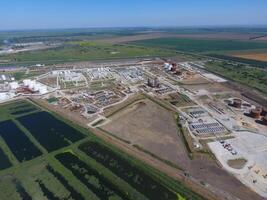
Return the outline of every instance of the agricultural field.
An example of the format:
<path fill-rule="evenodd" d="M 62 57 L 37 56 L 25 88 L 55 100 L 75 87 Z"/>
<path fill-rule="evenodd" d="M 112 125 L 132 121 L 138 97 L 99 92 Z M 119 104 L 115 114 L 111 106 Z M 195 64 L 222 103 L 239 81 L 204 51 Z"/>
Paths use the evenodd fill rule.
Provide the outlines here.
<path fill-rule="evenodd" d="M 203 200 L 205 199 L 185 187 L 179 182 L 172 179 L 130 156 L 123 153 L 111 145 L 106 143 L 87 130 L 78 126 L 56 114 L 47 111 L 28 100 L 20 100 L 0 105 L 0 182 L 1 200 L 60 200 L 64 199 L 73 200 L 152 200 L 156 199 L 163 200 L 181 200 L 190 199 Z M 29 108 L 36 108 L 30 111 Z"/>
<path fill-rule="evenodd" d="M 185 149 L 179 133 L 175 118 L 174 113 L 170 112 L 160 105 L 148 99 L 144 99 L 135 102 L 123 108 L 117 112 L 113 115 L 109 117 L 110 122 L 100 127 L 105 131 L 123 140 L 127 141 L 138 148 L 156 155 L 161 158 L 173 163 L 177 164 L 183 160 L 187 160 L 187 153 Z"/>
<path fill-rule="evenodd" d="M 147 29 L 129 28 L 125 29 L 121 28 L 84 28 L 80 29 L 67 29 L 45 30 L 38 30 L 30 31 L 32 30 L 10 31 L 0 31 L 0 45 L 5 39 L 12 43 L 18 43 L 39 42 L 60 42 L 73 41 L 92 40 L 109 38 L 118 37 L 138 35 L 140 31 L 144 31 Z"/>
<path fill-rule="evenodd" d="M 158 39 L 152 39 L 140 41 L 132 42 L 128 44 L 132 44 L 140 46 L 148 47 L 169 49 L 179 51 L 197 53 L 204 53 L 221 52 L 239 50 L 244 50 L 263 49 L 267 49 L 267 43 L 248 41 L 223 40 L 219 40 L 213 39 L 215 40 L 201 39 L 195 39 L 169 38 L 162 38 Z"/>
<path fill-rule="evenodd" d="M 44 63 L 81 61 L 85 61 L 107 59 L 133 58 L 140 57 L 171 56 L 177 55 L 174 51 L 170 50 L 164 50 L 156 48 L 144 47 L 140 47 L 131 45 L 102 43 L 102 42 L 83 41 L 81 42 L 67 42 L 62 46 L 54 49 L 50 49 L 30 52 L 23 52 L 15 54 L 10 55 L 6 55 L 0 56 L 0 60 L 9 60 L 9 63 Z"/>
<path fill-rule="evenodd" d="M 267 53 L 256 53 L 250 52 L 252 53 L 246 52 L 248 53 L 239 53 L 239 54 L 237 53 L 232 55 L 235 57 L 247 59 L 256 60 L 263 61 L 267 61 Z"/>

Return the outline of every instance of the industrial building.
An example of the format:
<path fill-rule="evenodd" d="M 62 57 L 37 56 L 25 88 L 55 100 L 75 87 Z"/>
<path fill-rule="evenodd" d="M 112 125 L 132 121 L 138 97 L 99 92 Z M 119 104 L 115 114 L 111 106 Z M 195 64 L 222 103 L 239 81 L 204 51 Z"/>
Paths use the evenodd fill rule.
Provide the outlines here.
<path fill-rule="evenodd" d="M 197 119 L 203 117 L 207 116 L 207 111 L 200 107 L 196 107 L 198 108 L 193 108 L 187 109 L 187 112 L 190 117 L 193 118 Z"/>
<path fill-rule="evenodd" d="M 226 131 L 226 130 L 221 124 L 214 120 L 209 120 L 211 121 L 203 122 L 198 122 L 190 124 L 190 128 L 193 133 L 198 136 L 202 136 L 216 134 L 225 133 Z"/>
<path fill-rule="evenodd" d="M 34 80 L 27 79 L 23 80 L 24 87 L 26 87 L 30 90 L 34 92 L 32 93 L 38 93 L 42 95 L 48 93 L 48 88 L 47 86 L 40 83 L 35 80 Z"/>
<path fill-rule="evenodd" d="M 260 108 L 254 108 L 256 109 L 251 109 L 250 114 L 251 117 L 255 119 L 259 119 L 261 115 L 262 109 Z"/>
<path fill-rule="evenodd" d="M 236 108 L 241 109 L 242 104 L 242 100 L 240 99 L 233 99 L 233 101 L 230 105 Z"/>
<path fill-rule="evenodd" d="M 267 126 L 267 115 L 263 117 L 262 118 L 262 123 Z"/>
<path fill-rule="evenodd" d="M 160 83 L 158 79 L 159 78 L 154 78 L 152 81 L 149 77 L 148 80 L 147 85 L 150 87 L 155 88 L 159 88 L 160 87 Z"/>

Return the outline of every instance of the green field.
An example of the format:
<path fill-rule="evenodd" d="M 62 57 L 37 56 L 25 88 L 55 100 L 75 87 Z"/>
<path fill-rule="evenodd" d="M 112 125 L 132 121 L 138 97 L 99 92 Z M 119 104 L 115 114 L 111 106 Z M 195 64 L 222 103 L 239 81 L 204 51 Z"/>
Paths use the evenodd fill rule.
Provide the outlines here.
<path fill-rule="evenodd" d="M 153 47 L 169 49 L 179 51 L 197 53 L 205 53 L 216 52 L 220 51 L 221 52 L 225 51 L 242 50 L 263 49 L 267 49 L 267 43 L 258 42 L 246 41 L 241 41 L 223 40 L 219 40 L 197 39 L 190 39 L 170 38 L 162 38 L 158 39 L 151 39 L 133 42 L 129 44 L 131 44 L 138 45 L 148 47 Z"/>
<path fill-rule="evenodd" d="M 205 64 L 206 69 L 210 71 L 225 77 L 228 79 L 232 80 L 245 85 L 249 87 L 253 88 L 267 95 L 267 71 L 263 69 L 254 67 L 252 67 L 242 64 L 233 64 L 228 62 L 222 61 L 210 61 Z"/>
<path fill-rule="evenodd" d="M 92 28 L 82 28 L 80 29 L 67 29 L 33 30 L 10 31 L 0 31 L 0 45 L 4 40 L 8 40 L 10 42 L 14 43 L 41 42 L 39 41 L 46 42 L 60 42 L 73 41 L 90 40 L 108 38 L 121 36 L 125 36 L 138 35 L 140 30 L 144 31 L 147 29 L 129 28 Z"/>
<path fill-rule="evenodd" d="M 242 63 L 250 65 L 254 67 L 265 68 L 263 67 L 267 68 L 267 62 L 263 61 L 248 59 L 236 57 L 229 55 L 212 54 L 208 54 L 208 56 L 209 56 L 220 59 L 227 60 L 231 61 L 236 62 Z M 242 50 L 241 52 L 243 52 Z"/>
<path fill-rule="evenodd" d="M 158 200 L 183 200 L 185 199 L 204 200 L 204 198 L 195 193 L 178 182 L 138 160 L 122 152 L 118 149 L 98 138 L 87 129 L 80 127 L 72 122 L 65 119 L 55 113 L 48 112 L 55 118 L 55 123 L 59 120 L 79 132 L 83 134 L 85 138 L 61 148 L 55 150 L 51 152 L 46 151 L 46 147 L 42 145 L 42 141 L 38 139 L 32 130 L 25 126 L 25 122 L 20 120 L 21 116 L 27 117 L 33 115 L 37 115 L 48 111 L 31 102 L 23 100 L 1 105 L 0 108 L 0 127 L 3 121 L 10 120 L 21 130 L 20 134 L 26 135 L 26 139 L 30 140 L 34 146 L 40 150 L 42 155 L 31 159 L 27 161 L 18 161 L 7 143 L 0 136 L 0 148 L 13 166 L 1 165 L 7 169 L 0 170 L 0 199 L 7 200 L 29 200 L 33 199 L 44 200 L 62 200 L 60 199 L 87 200 L 154 200 L 156 196 Z M 52 133 L 57 134 L 59 130 L 55 131 L 59 126 L 48 123 L 46 127 L 51 131 L 44 140 L 50 137 Z M 67 135 L 69 131 L 64 130 L 64 135 L 60 134 L 60 137 Z M 24 108 L 36 108 L 32 112 Z M 16 153 L 24 154 L 24 150 Z M 0 159 L 1 162 L 5 162 L 5 159 Z M 0 134 L 4 133 L 0 129 Z M 103 160 L 104 156 L 108 159 Z"/>
<path fill-rule="evenodd" d="M 0 56 L 0 60 L 9 60 L 9 63 L 34 63 L 61 62 L 84 61 L 107 59 L 134 58 L 149 57 L 161 56 L 159 57 L 173 56 L 177 54 L 171 50 L 164 50 L 156 48 L 145 47 L 141 47 L 130 45 L 116 45 L 108 44 L 97 42 L 88 42 L 69 42 L 60 47 L 53 49 L 36 51 L 32 52 L 26 52 L 15 54 L 10 55 Z"/>

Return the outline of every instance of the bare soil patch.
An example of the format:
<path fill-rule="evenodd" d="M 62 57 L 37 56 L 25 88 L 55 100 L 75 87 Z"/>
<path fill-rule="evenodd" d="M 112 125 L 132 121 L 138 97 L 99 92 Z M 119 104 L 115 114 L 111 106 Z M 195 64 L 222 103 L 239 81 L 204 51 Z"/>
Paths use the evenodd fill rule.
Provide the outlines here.
<path fill-rule="evenodd" d="M 260 41 L 267 41 L 267 36 L 263 36 L 265 37 L 260 37 L 253 40 Z"/>
<path fill-rule="evenodd" d="M 247 162 L 247 160 L 243 158 L 238 158 L 240 159 L 229 160 L 228 159 L 227 164 L 231 167 L 235 169 L 242 169 L 245 165 Z"/>
<path fill-rule="evenodd" d="M 265 53 L 253 53 L 239 54 L 235 54 L 232 56 L 236 57 L 248 59 L 263 61 L 267 61 L 267 52 Z"/>
<path fill-rule="evenodd" d="M 187 85 L 183 85 L 183 87 L 184 87 L 190 91 L 193 92 L 199 92 L 197 91 L 202 90 L 204 89 L 211 93 L 219 93 L 232 92 L 232 90 L 219 83 L 209 83 L 207 84 L 203 84 Z"/>
<path fill-rule="evenodd" d="M 103 126 L 102 128 L 118 137 L 131 142 L 133 145 L 137 145 L 146 150 L 164 159 L 177 164 L 184 161 L 188 160 L 188 156 L 183 143 L 179 135 L 176 122 L 173 114 L 150 100 L 147 99 L 138 101 L 119 112 L 114 115 L 110 118 L 111 122 Z"/>
<path fill-rule="evenodd" d="M 181 81 L 180 82 L 185 85 L 190 85 L 201 84 L 205 84 L 210 83 L 212 82 L 208 80 L 199 75 L 195 75 L 194 77 L 187 79 L 185 79 Z"/>

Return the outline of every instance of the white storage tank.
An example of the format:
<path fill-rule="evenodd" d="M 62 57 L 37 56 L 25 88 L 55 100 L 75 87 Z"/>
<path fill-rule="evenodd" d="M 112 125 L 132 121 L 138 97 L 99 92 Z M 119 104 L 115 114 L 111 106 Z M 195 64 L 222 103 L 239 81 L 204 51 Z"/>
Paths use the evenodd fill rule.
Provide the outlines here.
<path fill-rule="evenodd" d="M 19 86 L 18 82 L 12 82 L 9 84 L 11 89 L 17 89 Z"/>
<path fill-rule="evenodd" d="M 24 87 L 25 86 L 29 86 L 31 81 L 30 79 L 27 79 L 23 80 Z"/>
<path fill-rule="evenodd" d="M 39 93 L 42 94 L 44 94 L 48 92 L 47 87 L 45 86 L 41 86 L 39 89 Z"/>
<path fill-rule="evenodd" d="M 7 93 L 3 92 L 5 93 L 1 92 L 0 93 L 0 101 L 5 100 L 9 97 L 8 96 Z"/>

